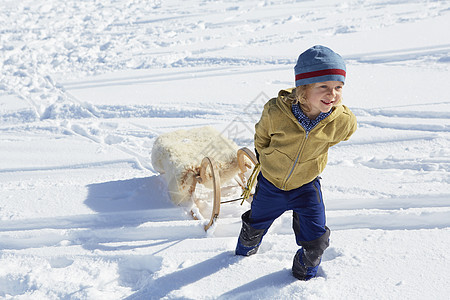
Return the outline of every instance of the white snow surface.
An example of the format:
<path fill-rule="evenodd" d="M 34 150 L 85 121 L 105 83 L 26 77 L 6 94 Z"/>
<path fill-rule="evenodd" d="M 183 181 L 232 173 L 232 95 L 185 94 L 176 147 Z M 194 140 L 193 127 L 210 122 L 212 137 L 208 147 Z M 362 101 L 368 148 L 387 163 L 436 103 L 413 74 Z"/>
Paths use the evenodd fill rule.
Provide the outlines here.
<path fill-rule="evenodd" d="M 450 75 L 450 1 L 428 0 L 272 0 L 200 0 L 186 1 L 164 0 L 2 0 L 0 8 L 0 299 L 449 299 L 450 291 Z M 358 130 L 351 139 L 330 149 L 328 166 L 321 176 L 331 239 L 320 266 L 318 277 L 307 282 L 298 281 L 289 273 L 297 247 L 291 227 L 290 211 L 276 220 L 264 239 L 258 254 L 246 258 L 234 256 L 241 215 L 250 206 L 239 202 L 223 204 L 218 221 L 207 233 L 202 228 L 208 220 L 193 220 L 187 207 L 174 206 L 168 198 L 166 183 L 151 165 L 151 148 L 158 135 L 168 131 L 211 125 L 241 146 L 253 147 L 253 131 L 264 101 L 294 84 L 293 68 L 300 53 L 314 44 L 327 45 L 342 55 L 349 66 L 343 101 L 358 117 Z M 224 184 L 223 198 L 239 198 L 239 190 L 232 183 Z M 198 198 L 207 203 L 213 192 L 199 188 Z"/>

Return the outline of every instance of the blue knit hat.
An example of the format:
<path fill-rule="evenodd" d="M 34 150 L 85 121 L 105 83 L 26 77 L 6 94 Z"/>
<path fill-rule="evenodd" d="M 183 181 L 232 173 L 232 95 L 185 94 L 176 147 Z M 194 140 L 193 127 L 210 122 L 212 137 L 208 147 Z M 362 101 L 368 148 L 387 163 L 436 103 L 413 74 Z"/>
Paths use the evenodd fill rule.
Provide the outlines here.
<path fill-rule="evenodd" d="M 338 81 L 345 82 L 346 70 L 345 63 L 341 56 L 325 46 L 317 45 L 308 49 L 299 56 L 296 66 L 294 67 L 295 73 L 295 81 L 296 87 L 303 85 L 326 81 Z"/>

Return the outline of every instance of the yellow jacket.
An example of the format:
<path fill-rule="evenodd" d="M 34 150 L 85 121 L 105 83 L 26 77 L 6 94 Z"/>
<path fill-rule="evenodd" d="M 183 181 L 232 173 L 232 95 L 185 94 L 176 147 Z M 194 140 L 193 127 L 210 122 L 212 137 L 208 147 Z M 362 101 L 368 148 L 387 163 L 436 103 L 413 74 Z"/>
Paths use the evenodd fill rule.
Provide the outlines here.
<path fill-rule="evenodd" d="M 284 102 L 283 98 L 293 91 L 289 89 L 280 91 L 278 97 L 270 100 L 265 104 L 260 121 L 255 126 L 255 147 L 259 154 L 262 175 L 279 189 L 290 190 L 297 188 L 315 179 L 324 169 L 327 163 L 328 149 L 341 141 L 348 140 L 356 129 L 356 116 L 344 105 L 333 107 L 331 114 L 319 123 L 307 134 L 293 114 L 291 108 L 291 104 Z"/>

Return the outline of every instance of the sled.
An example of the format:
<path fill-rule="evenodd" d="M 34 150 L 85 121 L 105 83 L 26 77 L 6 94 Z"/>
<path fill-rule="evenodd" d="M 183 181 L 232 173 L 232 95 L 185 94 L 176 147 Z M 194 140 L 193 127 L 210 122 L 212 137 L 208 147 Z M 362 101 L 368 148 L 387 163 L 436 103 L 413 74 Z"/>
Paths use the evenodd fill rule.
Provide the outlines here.
<path fill-rule="evenodd" d="M 204 227 L 205 231 L 211 227 L 219 216 L 221 205 L 239 200 L 252 202 L 252 189 L 257 173 L 253 172 L 252 176 L 248 175 L 252 169 L 258 171 L 257 165 L 257 159 L 254 153 L 246 147 L 240 148 L 232 141 L 224 137 L 214 128 L 208 126 L 186 130 L 180 130 L 160 135 L 155 142 L 152 151 L 152 165 L 166 180 L 170 197 L 176 205 L 194 205 L 189 211 L 194 219 L 202 218 L 210 221 Z M 212 207 L 209 213 L 202 212 L 197 202 L 195 193 L 199 184 L 213 191 L 210 206 Z M 221 183 L 232 182 L 241 187 L 243 192 L 240 198 L 225 201 L 221 200 Z"/>
<path fill-rule="evenodd" d="M 240 198 L 226 201 L 221 201 L 221 188 L 219 170 L 213 158 L 209 157 L 203 158 L 201 165 L 199 174 L 196 177 L 196 182 L 194 183 L 193 190 L 195 191 L 196 183 L 200 184 L 205 180 L 207 168 L 211 169 L 213 186 L 213 197 L 212 202 L 213 206 L 208 225 L 203 226 L 206 232 L 214 223 L 219 216 L 221 203 L 222 204 L 228 203 L 240 200 L 244 201 L 246 200 L 251 202 L 252 198 L 251 189 L 252 187 L 248 185 L 249 181 L 245 174 L 257 165 L 257 159 L 254 153 L 244 146 L 237 151 L 237 158 L 239 170 L 237 183 L 241 186 L 243 193 L 247 190 L 250 192 L 250 197 L 245 198 L 241 196 Z M 196 218 L 194 213 L 191 209 L 191 214 Z M 246 159 L 250 160 L 251 164 L 250 165 Z"/>

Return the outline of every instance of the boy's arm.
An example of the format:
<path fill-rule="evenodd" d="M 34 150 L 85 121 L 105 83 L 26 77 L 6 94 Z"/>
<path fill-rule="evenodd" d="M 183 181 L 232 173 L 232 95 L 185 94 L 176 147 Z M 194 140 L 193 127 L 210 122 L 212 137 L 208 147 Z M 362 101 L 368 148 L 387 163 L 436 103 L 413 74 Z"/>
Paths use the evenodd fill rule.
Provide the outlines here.
<path fill-rule="evenodd" d="M 262 114 L 261 118 L 257 124 L 256 122 L 255 129 L 255 134 L 254 139 L 255 149 L 258 154 L 257 153 L 258 157 L 260 153 L 262 153 L 263 149 L 267 148 L 270 143 L 271 138 L 269 133 L 270 131 L 270 121 L 268 111 L 268 107 L 266 106 L 263 111 Z"/>
<path fill-rule="evenodd" d="M 351 116 L 350 120 L 349 124 L 350 123 L 349 129 L 347 134 L 344 138 L 344 139 L 342 140 L 347 141 L 356 130 L 357 128 L 357 122 L 356 118 L 354 114 L 350 112 L 350 116 Z"/>
<path fill-rule="evenodd" d="M 345 114 L 349 117 L 346 121 L 346 125 L 343 130 L 343 133 L 333 142 L 329 144 L 330 147 L 335 145 L 342 141 L 347 141 L 357 129 L 357 121 L 355 115 L 347 108 L 345 108 L 346 110 Z"/>

